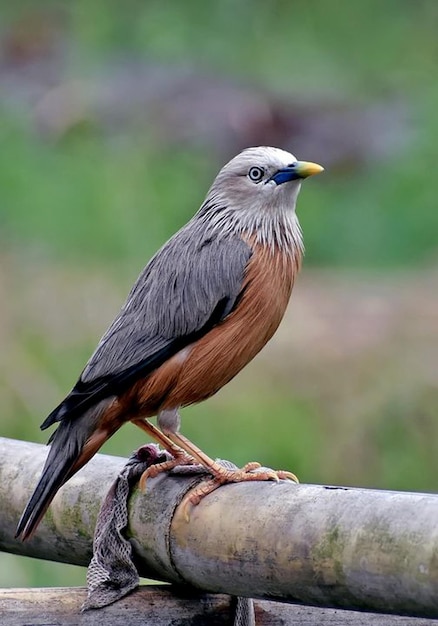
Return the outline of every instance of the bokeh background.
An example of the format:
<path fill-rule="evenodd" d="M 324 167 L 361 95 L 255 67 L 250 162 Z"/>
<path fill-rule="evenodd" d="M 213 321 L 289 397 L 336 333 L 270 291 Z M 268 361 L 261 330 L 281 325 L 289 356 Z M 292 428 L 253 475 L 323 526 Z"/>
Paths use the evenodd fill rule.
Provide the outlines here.
<path fill-rule="evenodd" d="M 38 424 L 72 386 L 101 334 L 117 312 L 137 274 L 156 249 L 194 213 L 219 167 L 243 147 L 262 144 L 277 145 L 326 166 L 325 174 L 305 183 L 298 208 L 308 251 L 285 321 L 273 341 L 245 371 L 208 403 L 183 410 L 183 432 L 211 454 L 241 463 L 256 459 L 269 466 L 292 469 L 305 481 L 402 490 L 436 490 L 438 462 L 438 208 L 437 145 L 438 123 L 438 3 L 434 0 L 300 0 L 144 1 L 10 2 L 0 1 L 0 436 L 45 442 Z M 0 586 L 84 584 L 86 570 L 2 554 L 0 558 Z M 126 455 L 145 441 L 140 431 L 128 425 L 105 446 L 105 452 Z"/>

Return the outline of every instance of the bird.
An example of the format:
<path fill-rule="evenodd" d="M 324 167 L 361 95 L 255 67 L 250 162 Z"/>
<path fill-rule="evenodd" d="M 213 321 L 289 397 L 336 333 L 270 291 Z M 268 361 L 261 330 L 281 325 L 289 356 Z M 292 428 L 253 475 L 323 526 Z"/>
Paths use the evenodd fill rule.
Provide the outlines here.
<path fill-rule="evenodd" d="M 171 459 L 157 466 L 159 472 L 183 464 L 199 464 L 207 469 L 215 483 L 276 479 L 274 471 L 253 473 L 259 463 L 249 463 L 239 470 L 228 470 L 212 459 L 180 432 L 180 408 L 206 400 L 228 383 L 264 346 L 274 334 L 284 315 L 304 252 L 302 232 L 295 209 L 302 180 L 325 169 L 316 163 L 297 160 L 293 154 L 279 148 L 260 146 L 247 148 L 224 165 L 213 182 L 200 208 L 188 222 L 158 250 L 140 274 L 119 313 L 101 339 L 72 390 L 42 423 L 41 430 L 57 425 L 49 440 L 50 448 L 41 476 L 17 526 L 16 537 L 25 540 L 32 536 L 58 490 L 78 471 L 123 424 L 131 422 L 146 432 L 171 455 Z M 157 427 L 149 419 L 155 415 Z"/>

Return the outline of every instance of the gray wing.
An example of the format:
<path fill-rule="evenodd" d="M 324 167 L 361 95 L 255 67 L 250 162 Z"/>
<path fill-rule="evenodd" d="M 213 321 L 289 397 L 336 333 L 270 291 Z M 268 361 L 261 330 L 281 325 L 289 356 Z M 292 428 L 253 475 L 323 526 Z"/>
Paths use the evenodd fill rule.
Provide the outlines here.
<path fill-rule="evenodd" d="M 120 393 L 136 380 L 146 375 L 158 367 L 174 354 L 206 333 L 231 312 L 241 293 L 245 269 L 251 255 L 251 248 L 239 237 L 234 235 L 218 238 L 202 234 L 186 227 L 180 231 L 160 249 L 140 275 L 133 287 L 122 310 L 102 338 L 71 393 L 48 417 L 43 424 L 42 429 L 67 416 L 73 417 L 103 398 Z"/>

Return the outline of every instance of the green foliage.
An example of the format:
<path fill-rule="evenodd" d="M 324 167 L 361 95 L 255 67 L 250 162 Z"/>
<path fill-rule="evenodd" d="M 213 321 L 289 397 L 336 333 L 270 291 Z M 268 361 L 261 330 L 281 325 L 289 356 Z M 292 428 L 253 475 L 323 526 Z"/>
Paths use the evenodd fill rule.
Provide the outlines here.
<path fill-rule="evenodd" d="M 210 72 L 219 72 L 299 97 L 365 104 L 390 98 L 410 106 L 409 143 L 388 159 L 368 164 L 367 168 L 353 177 L 348 172 L 326 172 L 325 176 L 307 186 L 299 208 L 306 234 L 309 264 L 404 265 L 422 261 L 435 254 L 438 223 L 432 167 L 438 129 L 437 84 L 433 79 L 437 60 L 435 40 L 438 8 L 434 1 L 407 2 L 350 0 L 302 2 L 223 2 L 212 4 L 196 0 L 186 3 L 137 2 L 117 3 L 83 1 L 71 4 L 67 12 L 70 74 L 92 75 L 118 55 L 135 55 L 150 62 L 192 63 Z M 101 136 L 96 128 L 76 128 L 60 142 L 43 141 L 20 111 L 0 113 L 0 187 L 2 191 L 0 218 L 2 244 L 15 240 L 54 258 L 74 259 L 80 248 L 82 260 L 142 261 L 192 214 L 220 164 L 210 155 L 154 145 L 152 135 L 132 133 L 112 141 Z M 6 21 L 12 22 L 27 3 L 0 7 Z"/>

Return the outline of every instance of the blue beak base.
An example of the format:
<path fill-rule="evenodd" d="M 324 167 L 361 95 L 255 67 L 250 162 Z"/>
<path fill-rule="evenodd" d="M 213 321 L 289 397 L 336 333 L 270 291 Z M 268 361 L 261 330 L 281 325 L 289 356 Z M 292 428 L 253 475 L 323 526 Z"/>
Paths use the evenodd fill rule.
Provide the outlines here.
<path fill-rule="evenodd" d="M 323 171 L 323 167 L 315 163 L 303 161 L 297 161 L 278 171 L 268 180 L 273 180 L 278 185 L 298 179 L 303 179 Z"/>

